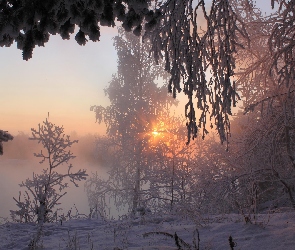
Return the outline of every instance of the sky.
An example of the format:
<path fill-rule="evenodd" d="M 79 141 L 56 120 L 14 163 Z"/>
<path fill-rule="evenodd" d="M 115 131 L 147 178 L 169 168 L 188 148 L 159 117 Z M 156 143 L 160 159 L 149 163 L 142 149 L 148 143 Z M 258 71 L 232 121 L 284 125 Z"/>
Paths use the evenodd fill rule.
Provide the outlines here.
<path fill-rule="evenodd" d="M 17 134 L 18 131 L 29 132 L 31 128 L 36 128 L 48 115 L 49 111 L 49 120 L 57 125 L 63 125 L 67 132 L 75 131 L 79 134 L 97 133 L 101 132 L 102 127 L 95 123 L 95 114 L 89 110 L 91 105 L 108 105 L 108 100 L 103 90 L 111 79 L 112 75 L 116 73 L 117 67 L 117 56 L 113 44 L 112 37 L 116 36 L 117 28 L 101 28 L 101 41 L 94 43 L 90 41 L 85 46 L 81 46 L 76 43 L 73 35 L 70 40 L 62 40 L 59 35 L 51 36 L 49 42 L 45 44 L 45 47 L 35 47 L 33 54 L 33 58 L 28 61 L 22 60 L 22 51 L 17 49 L 15 44 L 8 48 L 4 47 L 0 49 L 0 67 L 1 71 L 0 84 L 1 93 L 0 102 L 0 129 L 8 131 L 13 134 Z"/>
<path fill-rule="evenodd" d="M 49 112 L 50 121 L 58 125 L 63 125 L 67 133 L 75 131 L 80 135 L 102 133 L 104 132 L 104 126 L 99 126 L 95 121 L 94 113 L 90 111 L 90 105 L 101 105 L 106 106 L 109 102 L 103 90 L 111 79 L 112 75 L 116 73 L 117 69 L 117 57 L 112 39 L 116 34 L 116 28 L 101 27 L 101 41 L 94 43 L 90 41 L 84 46 L 77 45 L 73 34 L 70 40 L 63 41 L 59 35 L 55 36 L 51 35 L 49 42 L 45 44 L 45 47 L 35 47 L 33 54 L 33 58 L 28 61 L 22 60 L 22 52 L 16 48 L 16 43 L 8 48 L 0 48 L 0 87 L 1 91 L 0 104 L 0 129 L 8 131 L 13 134 L 17 134 L 19 130 L 28 133 L 31 128 L 35 128 L 47 117 Z M 265 11 L 270 11 L 270 0 L 268 5 L 262 4 L 262 0 L 255 3 Z M 180 103 L 179 111 L 184 113 L 184 109 Z"/>
<path fill-rule="evenodd" d="M 43 47 L 35 47 L 33 54 L 33 58 L 28 61 L 22 60 L 22 52 L 16 48 L 15 44 L 8 48 L 0 48 L 0 129 L 6 130 L 15 135 L 20 131 L 29 133 L 31 128 L 35 128 L 49 115 L 49 120 L 57 125 L 63 125 L 67 133 L 75 131 L 80 135 L 102 133 L 104 128 L 95 123 L 95 114 L 89 110 L 91 105 L 99 105 L 106 106 L 109 102 L 103 91 L 107 86 L 112 76 L 117 70 L 117 57 L 112 39 L 116 34 L 116 28 L 101 28 L 101 41 L 94 43 L 90 41 L 85 46 L 81 46 L 76 43 L 73 34 L 69 41 L 62 40 L 59 35 L 50 37 L 49 42 Z M 18 183 L 25 178 L 30 177 L 33 170 L 38 167 L 28 162 L 26 166 L 17 162 L 12 165 L 0 163 L 2 177 L 0 184 L 0 190 L 11 190 L 2 193 L 0 200 L 10 201 L 11 203 L 4 202 L 7 206 L 6 212 L 14 201 L 10 198 L 18 194 Z M 179 106 L 180 112 L 184 113 L 184 107 L 182 102 Z M 77 195 L 77 191 L 73 190 L 73 196 Z M 93 170 L 88 166 L 80 166 L 87 168 Z M 5 179 L 11 186 L 5 184 Z M 83 185 L 79 192 L 83 192 Z M 179 97 L 185 98 L 182 93 Z M 16 176 L 14 181 L 11 176 Z M 263 1 L 258 2 L 261 6 Z M 13 184 L 15 189 L 10 188 Z M 85 196 L 83 200 L 85 205 Z"/>

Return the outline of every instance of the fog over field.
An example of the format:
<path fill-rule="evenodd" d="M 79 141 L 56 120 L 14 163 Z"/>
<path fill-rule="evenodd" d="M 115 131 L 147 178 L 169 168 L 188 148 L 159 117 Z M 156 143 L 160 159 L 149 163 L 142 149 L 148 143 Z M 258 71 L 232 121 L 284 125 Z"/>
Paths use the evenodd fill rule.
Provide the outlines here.
<path fill-rule="evenodd" d="M 0 157 L 0 190 L 2 190 L 0 193 L 0 217 L 9 218 L 11 209 L 15 210 L 16 206 L 13 197 L 18 199 L 20 190 L 24 193 L 25 189 L 18 187 L 20 183 L 28 178 L 32 178 L 33 173 L 40 174 L 42 170 L 48 167 L 45 163 L 41 164 L 39 163 L 40 159 L 34 157 L 33 153 L 39 153 L 42 148 L 37 142 L 28 139 L 31 135 L 20 132 L 20 133 L 15 136 L 14 140 L 5 143 L 4 148 L 4 155 Z M 79 140 L 79 142 L 73 145 L 70 149 L 77 157 L 69 162 L 73 164 L 73 170 L 86 169 L 88 174 L 92 172 L 97 172 L 104 177 L 106 170 L 101 164 L 100 160 L 95 157 L 95 139 L 97 135 L 91 135 L 79 136 L 73 132 L 71 138 L 74 140 Z M 84 181 L 80 181 L 78 189 L 71 182 L 67 190 L 67 194 L 60 200 L 61 204 L 59 207 L 63 208 L 63 212 L 66 214 L 75 204 L 80 213 L 89 214 L 89 209 L 86 192 L 84 190 Z M 63 165 L 64 169 L 66 170 L 67 163 Z"/>

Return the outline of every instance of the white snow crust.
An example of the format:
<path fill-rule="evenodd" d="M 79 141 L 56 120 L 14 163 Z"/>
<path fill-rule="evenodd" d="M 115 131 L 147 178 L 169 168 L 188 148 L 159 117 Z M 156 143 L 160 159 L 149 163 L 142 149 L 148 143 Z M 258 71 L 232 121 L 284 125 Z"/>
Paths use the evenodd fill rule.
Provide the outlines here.
<path fill-rule="evenodd" d="M 46 249 L 50 250 L 63 249 L 96 249 L 100 250 L 109 249 L 152 250 L 177 249 L 173 239 L 163 235 L 151 235 L 143 238 L 143 234 L 149 232 L 165 232 L 171 234 L 177 233 L 178 236 L 188 244 L 192 245 L 193 237 L 193 231 L 197 228 L 199 232 L 200 242 L 200 249 L 210 249 L 223 250 L 230 249 L 228 239 L 230 235 L 236 243 L 235 249 L 246 250 L 275 250 L 279 249 L 290 250 L 295 249 L 295 212 L 291 211 L 280 212 L 257 215 L 256 224 L 245 223 L 242 216 L 236 214 L 212 216 L 204 216 L 195 221 L 182 218 L 182 219 L 177 216 L 159 216 L 151 215 L 147 218 L 143 218 L 107 221 L 100 219 L 75 219 L 63 222 L 49 223 L 45 223 L 41 233 L 41 237 L 36 249 Z M 0 250 L 9 249 L 20 250 L 29 249 L 28 245 L 35 236 L 38 230 L 38 225 L 34 224 L 16 223 L 7 222 L 0 225 Z"/>

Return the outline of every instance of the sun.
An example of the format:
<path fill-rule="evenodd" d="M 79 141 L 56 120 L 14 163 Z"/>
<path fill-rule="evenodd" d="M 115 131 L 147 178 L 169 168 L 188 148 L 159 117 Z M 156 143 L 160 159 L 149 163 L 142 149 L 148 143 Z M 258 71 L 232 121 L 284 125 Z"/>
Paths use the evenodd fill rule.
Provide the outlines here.
<path fill-rule="evenodd" d="M 152 132 L 152 135 L 156 137 L 157 136 L 161 133 L 155 130 Z"/>

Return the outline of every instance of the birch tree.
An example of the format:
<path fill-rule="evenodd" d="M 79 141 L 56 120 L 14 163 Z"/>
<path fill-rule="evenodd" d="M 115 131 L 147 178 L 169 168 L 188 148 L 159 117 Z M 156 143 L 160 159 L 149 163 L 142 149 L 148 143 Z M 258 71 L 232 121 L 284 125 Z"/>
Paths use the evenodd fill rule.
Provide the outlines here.
<path fill-rule="evenodd" d="M 124 199 L 131 208 L 132 212 L 135 213 L 137 208 L 141 206 L 147 191 L 143 188 L 148 182 L 151 169 L 156 163 L 157 153 L 151 153 L 151 147 L 158 147 L 159 145 L 150 146 L 150 139 L 154 130 L 161 121 L 163 116 L 168 114 L 171 106 L 176 103 L 174 99 L 168 97 L 165 90 L 165 86 L 158 86 L 156 82 L 160 81 L 164 82 L 167 76 L 163 70 L 148 56 L 150 45 L 149 43 L 142 43 L 138 37 L 119 29 L 119 36 L 115 37 L 114 42 L 118 55 L 118 71 L 111 81 L 109 86 L 105 91 L 111 102 L 109 107 L 96 106 L 90 107 L 96 114 L 96 118 L 98 122 L 104 122 L 107 126 L 107 135 L 113 148 L 114 156 L 116 162 L 109 172 L 112 185 L 109 189 L 117 190 L 117 194 L 120 192 L 125 195 Z"/>

